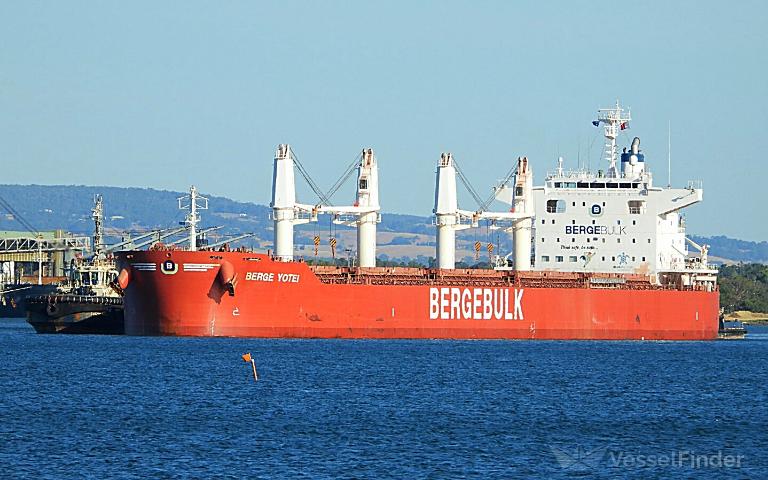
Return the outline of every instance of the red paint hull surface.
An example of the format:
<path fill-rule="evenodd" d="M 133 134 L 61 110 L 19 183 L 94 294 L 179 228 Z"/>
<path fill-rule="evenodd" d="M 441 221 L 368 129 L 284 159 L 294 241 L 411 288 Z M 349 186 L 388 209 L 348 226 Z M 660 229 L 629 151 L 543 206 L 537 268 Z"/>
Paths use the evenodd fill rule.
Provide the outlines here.
<path fill-rule="evenodd" d="M 478 270 L 471 282 L 446 281 L 433 271 L 412 269 L 410 273 L 398 275 L 398 269 L 374 269 L 379 275 L 362 275 L 353 283 L 342 275 L 316 274 L 314 269 L 303 262 L 276 262 L 264 254 L 234 252 L 143 251 L 118 253 L 118 266 L 129 274 L 124 300 L 125 330 L 128 335 L 164 335 L 297 338 L 518 339 L 584 339 L 711 340 L 718 336 L 719 292 L 651 288 L 649 284 L 634 288 L 583 283 L 576 286 L 562 286 L 562 282 L 526 283 L 510 279 L 511 275 Z M 499 278 L 505 275 L 507 285 L 499 285 Z"/>

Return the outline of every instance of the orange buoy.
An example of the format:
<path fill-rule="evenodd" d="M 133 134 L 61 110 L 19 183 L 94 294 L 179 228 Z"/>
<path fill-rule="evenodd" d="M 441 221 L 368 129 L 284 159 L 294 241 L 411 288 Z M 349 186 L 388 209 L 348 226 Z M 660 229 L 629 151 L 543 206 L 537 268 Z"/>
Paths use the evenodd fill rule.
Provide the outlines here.
<path fill-rule="evenodd" d="M 255 363 L 255 359 L 254 361 L 249 351 L 249 353 L 244 354 L 243 353 L 242 358 L 246 363 L 250 362 L 252 366 L 253 375 L 254 377 L 254 381 L 258 381 L 258 375 Z"/>

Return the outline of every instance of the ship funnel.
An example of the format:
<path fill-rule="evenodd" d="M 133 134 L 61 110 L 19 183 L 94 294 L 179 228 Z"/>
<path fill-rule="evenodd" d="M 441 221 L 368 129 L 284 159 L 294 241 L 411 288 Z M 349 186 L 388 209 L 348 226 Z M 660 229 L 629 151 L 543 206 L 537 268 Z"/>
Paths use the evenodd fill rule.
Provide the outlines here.
<path fill-rule="evenodd" d="M 528 214 L 527 217 L 514 220 L 513 225 L 514 260 L 515 269 L 521 271 L 527 271 L 531 269 L 531 257 L 532 217 L 534 210 L 532 191 L 533 174 L 529 165 L 527 157 L 519 157 L 517 161 L 516 178 L 514 195 L 513 210 L 515 213 Z"/>
<path fill-rule="evenodd" d="M 282 261 L 293 261 L 293 232 L 295 216 L 295 206 L 296 202 L 295 189 L 294 166 L 289 144 L 280 144 L 277 149 L 274 160 L 272 200 L 271 205 L 273 212 L 275 242 L 275 256 Z"/>
<path fill-rule="evenodd" d="M 372 148 L 362 150 L 361 161 L 358 167 L 358 180 L 355 206 L 368 210 L 357 217 L 358 262 L 359 267 L 376 267 L 376 225 L 379 220 L 379 212 L 378 166 Z"/>
<path fill-rule="evenodd" d="M 644 156 L 640 150 L 640 141 L 639 137 L 634 137 L 630 148 L 630 152 L 625 152 L 621 154 L 621 167 L 624 177 L 635 178 L 641 175 L 645 172 L 645 167 Z"/>

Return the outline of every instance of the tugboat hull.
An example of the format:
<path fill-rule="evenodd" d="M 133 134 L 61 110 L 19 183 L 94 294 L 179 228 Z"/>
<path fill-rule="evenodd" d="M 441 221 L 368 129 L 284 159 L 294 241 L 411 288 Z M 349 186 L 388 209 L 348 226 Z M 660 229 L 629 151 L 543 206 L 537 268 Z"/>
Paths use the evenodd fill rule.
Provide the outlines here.
<path fill-rule="evenodd" d="M 122 298 L 116 297 L 86 296 L 76 295 L 43 295 L 26 297 L 27 321 L 39 333 L 97 334 L 118 335 L 124 334 L 123 310 Z"/>

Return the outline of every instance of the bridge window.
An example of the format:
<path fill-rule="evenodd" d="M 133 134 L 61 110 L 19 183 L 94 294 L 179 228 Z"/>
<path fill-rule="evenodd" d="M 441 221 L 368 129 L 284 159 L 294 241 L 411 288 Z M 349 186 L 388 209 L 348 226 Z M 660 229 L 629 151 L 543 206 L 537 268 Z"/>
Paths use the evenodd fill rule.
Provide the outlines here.
<path fill-rule="evenodd" d="M 545 239 L 543 236 L 541 239 L 541 243 L 544 243 Z"/>
<path fill-rule="evenodd" d="M 543 218 L 541 221 L 542 224 L 545 224 L 545 220 Z"/>
<path fill-rule="evenodd" d="M 541 260 L 543 262 L 549 262 L 550 258 L 548 255 L 542 255 Z"/>
<path fill-rule="evenodd" d="M 575 256 L 569 256 L 569 261 L 571 262 L 575 262 L 577 261 L 577 257 Z"/>
<path fill-rule="evenodd" d="M 644 255 L 642 258 L 643 263 L 644 262 L 646 261 L 646 257 Z"/>
<path fill-rule="evenodd" d="M 565 201 L 563 200 L 551 199 L 553 200 L 547 200 L 547 213 L 564 213 L 566 208 Z"/>
<path fill-rule="evenodd" d="M 555 258 L 556 262 L 562 262 L 564 261 L 564 257 L 562 256 L 556 256 Z"/>
<path fill-rule="evenodd" d="M 641 214 L 645 213 L 645 201 L 639 200 L 629 200 L 628 203 L 629 214 Z"/>
<path fill-rule="evenodd" d="M 361 178 L 359 182 L 359 189 L 362 190 L 367 190 L 368 188 L 368 179 L 365 178 Z"/>

